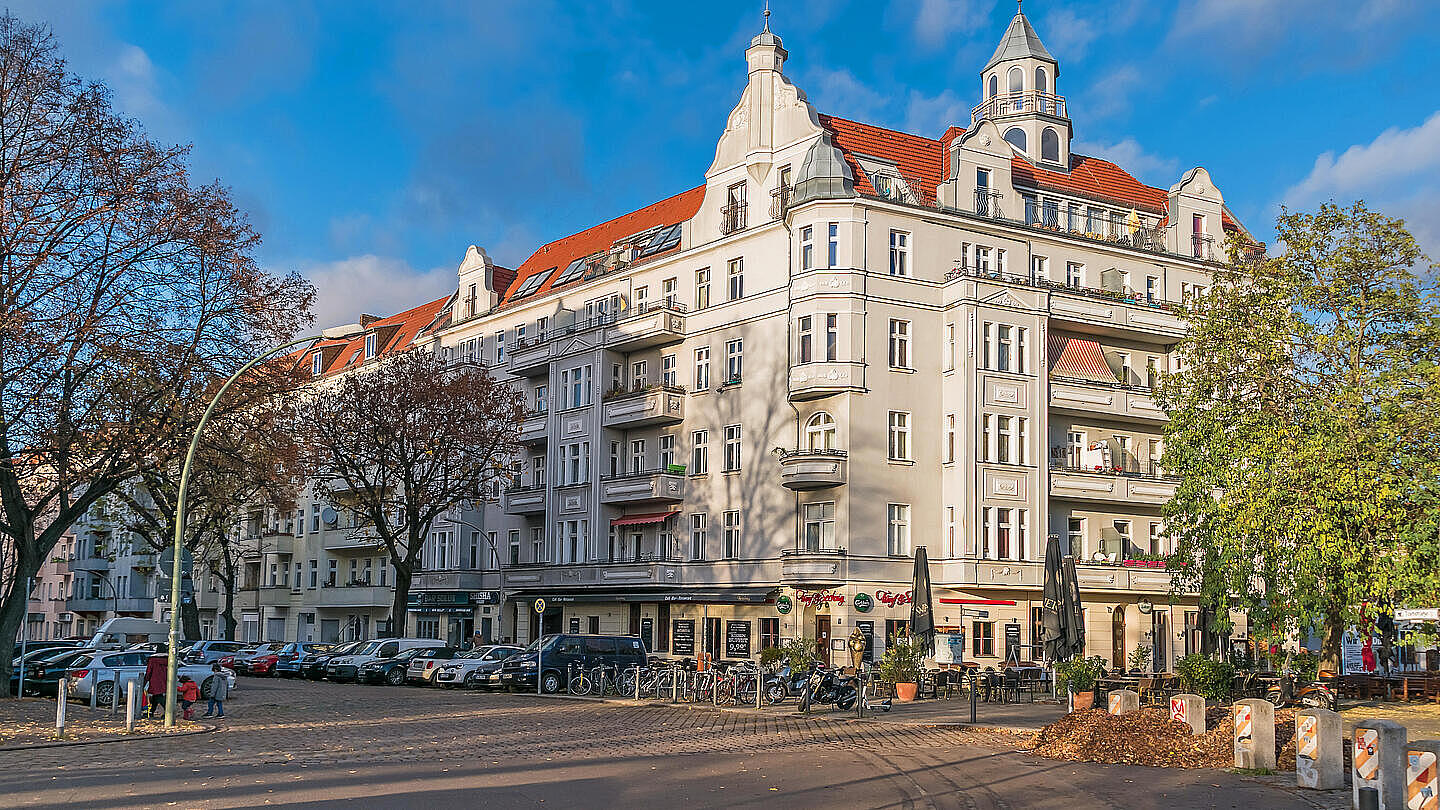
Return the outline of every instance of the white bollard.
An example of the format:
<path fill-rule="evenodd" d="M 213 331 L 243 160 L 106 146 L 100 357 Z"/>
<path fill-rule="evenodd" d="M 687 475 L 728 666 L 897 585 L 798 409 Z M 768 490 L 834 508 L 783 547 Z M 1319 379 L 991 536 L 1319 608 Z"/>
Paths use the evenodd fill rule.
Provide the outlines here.
<path fill-rule="evenodd" d="M 1180 694 L 1172 697 L 1170 703 L 1170 714 L 1171 720 L 1187 724 L 1193 736 L 1203 736 L 1206 732 L 1206 702 L 1202 696 L 1190 694 Z"/>
<path fill-rule="evenodd" d="M 1406 807 L 1412 810 L 1440 810 L 1440 767 L 1436 764 L 1440 756 L 1440 740 L 1431 740 L 1412 741 L 1407 745 L 1406 762 L 1407 766 L 1406 781 Z"/>
<path fill-rule="evenodd" d="M 126 688 L 126 729 L 127 733 L 133 733 L 135 728 L 137 707 L 136 694 L 136 683 L 132 681 L 127 683 Z"/>
<path fill-rule="evenodd" d="M 1139 698 L 1138 693 L 1132 690 L 1119 690 L 1109 694 L 1109 715 L 1122 715 L 1138 711 L 1139 707 Z"/>
<path fill-rule="evenodd" d="M 1343 753 L 1343 724 L 1340 715 L 1333 711 L 1312 708 L 1300 711 L 1296 716 L 1297 785 L 1302 788 L 1322 790 L 1343 790 L 1344 780 Z"/>
<path fill-rule="evenodd" d="M 1234 724 L 1234 768 L 1275 770 L 1276 764 L 1274 721 L 1274 706 L 1264 699 L 1247 699 L 1235 702 L 1231 711 Z"/>
<path fill-rule="evenodd" d="M 56 731 L 59 738 L 63 739 L 66 721 L 66 715 L 68 695 L 68 678 L 62 676 L 57 685 Z"/>
<path fill-rule="evenodd" d="M 1407 729 L 1394 721 L 1386 720 L 1368 720 L 1359 722 L 1353 732 L 1352 769 L 1352 804 L 1353 808 L 1375 807 L 1381 810 L 1404 810 L 1405 756 Z"/>

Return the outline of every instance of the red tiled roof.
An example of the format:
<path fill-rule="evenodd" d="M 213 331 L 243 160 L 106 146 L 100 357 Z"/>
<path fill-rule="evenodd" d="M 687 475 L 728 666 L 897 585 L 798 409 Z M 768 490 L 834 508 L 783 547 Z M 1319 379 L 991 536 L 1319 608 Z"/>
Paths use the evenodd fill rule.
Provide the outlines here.
<path fill-rule="evenodd" d="M 933 194 L 936 186 L 943 181 L 944 151 L 939 141 L 823 114 L 819 116 L 821 125 L 830 133 L 833 145 L 841 150 L 852 170 L 856 191 L 863 194 L 876 193 L 856 159 L 857 154 L 894 162 L 901 174 L 910 179 L 919 179 L 928 194 Z"/>
<path fill-rule="evenodd" d="M 509 302 L 509 296 L 528 276 L 557 267 L 557 274 L 576 259 L 592 255 L 610 248 L 617 240 L 659 225 L 672 225 L 689 220 L 698 211 L 706 188 L 702 185 L 640 209 L 547 244 L 538 249 L 516 269 L 510 285 L 504 288 L 503 304 Z M 533 294 L 539 295 L 552 290 L 553 277 Z"/>
<path fill-rule="evenodd" d="M 384 344 L 377 346 L 377 357 L 393 354 L 407 349 L 414 345 L 416 339 L 424 335 L 449 302 L 452 296 L 448 295 L 394 315 L 376 320 L 366 327 L 366 332 L 348 340 L 338 341 L 321 341 L 303 353 L 307 360 L 316 351 L 324 351 L 327 357 L 323 377 L 332 375 L 362 365 L 366 333 L 376 332 L 384 338 Z"/>
<path fill-rule="evenodd" d="M 1049 376 L 1086 380 L 1111 384 L 1118 383 L 1117 379 L 1104 358 L 1103 351 L 1098 343 L 1092 340 L 1052 334 L 1048 337 Z"/>

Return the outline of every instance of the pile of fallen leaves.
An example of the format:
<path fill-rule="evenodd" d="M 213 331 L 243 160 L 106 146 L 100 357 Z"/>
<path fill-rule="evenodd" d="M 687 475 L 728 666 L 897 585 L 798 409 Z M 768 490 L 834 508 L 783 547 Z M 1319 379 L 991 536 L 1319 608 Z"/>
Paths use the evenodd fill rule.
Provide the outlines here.
<path fill-rule="evenodd" d="M 1046 758 L 1103 763 L 1186 768 L 1230 768 L 1234 765 L 1232 716 L 1227 708 L 1212 708 L 1207 713 L 1207 732 L 1200 736 L 1193 735 L 1188 725 L 1171 719 L 1164 708 L 1149 707 L 1124 715 L 1111 715 L 1101 708 L 1072 713 L 1045 727 L 1036 736 L 1030 751 Z M 1275 719 L 1277 766 L 1281 771 L 1295 767 L 1294 710 L 1277 710 Z"/>

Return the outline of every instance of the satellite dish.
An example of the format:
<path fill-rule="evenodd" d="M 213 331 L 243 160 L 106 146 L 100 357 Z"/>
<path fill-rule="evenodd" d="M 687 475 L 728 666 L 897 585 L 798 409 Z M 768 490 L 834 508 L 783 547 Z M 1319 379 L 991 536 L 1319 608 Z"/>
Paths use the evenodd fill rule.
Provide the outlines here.
<path fill-rule="evenodd" d="M 322 510 L 321 515 L 322 521 L 328 526 L 335 526 L 338 519 L 338 513 L 331 507 L 326 507 Z"/>

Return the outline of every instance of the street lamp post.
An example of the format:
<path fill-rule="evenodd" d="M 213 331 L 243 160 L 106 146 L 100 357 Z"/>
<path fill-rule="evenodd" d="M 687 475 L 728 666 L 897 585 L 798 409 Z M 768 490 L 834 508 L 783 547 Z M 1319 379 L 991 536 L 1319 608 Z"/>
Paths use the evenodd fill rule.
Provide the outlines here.
<path fill-rule="evenodd" d="M 167 680 L 164 724 L 167 729 L 175 727 L 176 680 L 181 590 L 182 543 L 185 523 L 186 497 L 192 462 L 203 430 L 220 400 L 228 389 L 239 377 L 261 363 L 291 348 L 323 339 L 348 339 L 365 331 L 359 323 L 322 330 L 321 335 L 313 335 L 277 346 L 249 361 L 231 375 L 210 400 L 193 434 L 182 469 L 176 504 L 173 549 L 171 595 L 171 613 L 169 626 L 167 658 Z"/>

